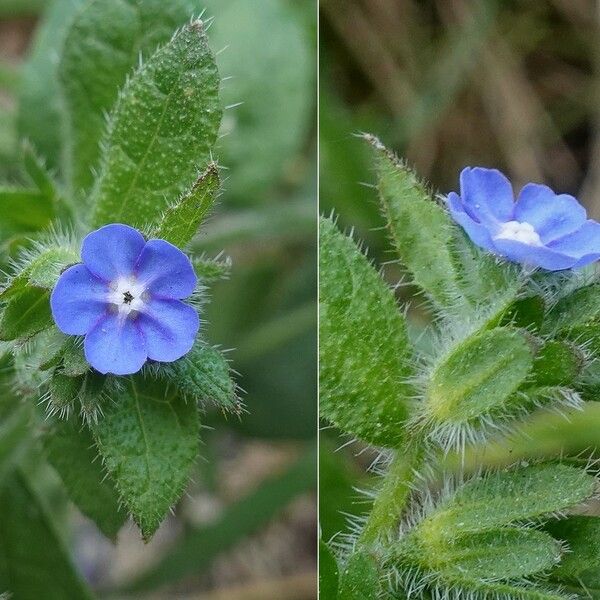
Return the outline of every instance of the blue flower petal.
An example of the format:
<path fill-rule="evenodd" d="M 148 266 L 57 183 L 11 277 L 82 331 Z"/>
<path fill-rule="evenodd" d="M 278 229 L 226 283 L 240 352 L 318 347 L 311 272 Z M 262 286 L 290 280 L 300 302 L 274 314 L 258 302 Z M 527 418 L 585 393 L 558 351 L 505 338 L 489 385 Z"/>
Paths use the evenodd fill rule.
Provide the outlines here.
<path fill-rule="evenodd" d="M 555 194 L 548 186 L 530 183 L 523 187 L 515 204 L 514 219 L 520 222 L 526 222 L 532 225 L 544 244 L 573 232 L 580 228 L 586 222 L 586 211 L 573 196 L 565 194 Z"/>
<path fill-rule="evenodd" d="M 466 212 L 475 220 L 489 227 L 496 225 L 499 221 L 504 223 L 513 219 L 514 199 L 512 187 L 508 179 L 499 170 L 476 167 L 463 169 L 460 175 L 461 198 Z"/>
<path fill-rule="evenodd" d="M 194 343 L 199 327 L 199 316 L 194 308 L 178 300 L 162 299 L 152 299 L 149 303 L 146 311 L 138 316 L 138 326 L 145 337 L 148 357 L 156 361 L 171 362 L 177 360 L 190 351 Z"/>
<path fill-rule="evenodd" d="M 493 241 L 498 253 L 512 261 L 535 267 L 540 267 L 547 270 L 552 271 L 567 269 L 572 267 L 576 264 L 577 259 L 544 246 L 535 246 L 514 240 L 506 239 L 497 239 Z"/>
<path fill-rule="evenodd" d="M 453 192 L 449 192 L 447 199 L 447 203 L 451 214 L 453 218 L 465 231 L 471 240 L 479 246 L 491 251 L 495 250 L 490 234 L 487 228 L 481 224 L 473 220 L 464 210 L 459 196 Z"/>
<path fill-rule="evenodd" d="M 565 254 L 576 259 L 576 266 L 584 266 L 600 258 L 600 224 L 592 220 L 587 220 L 577 231 L 552 242 L 548 243 L 548 247 L 555 251 Z"/>
<path fill-rule="evenodd" d="M 120 276 L 127 276 L 131 274 L 135 264 L 146 243 L 144 238 L 140 232 L 129 226 L 121 224 L 110 224 L 88 234 L 83 241 L 81 254 L 83 262 L 94 275 L 108 282 L 112 281 Z"/>
<path fill-rule="evenodd" d="M 108 291 L 107 284 L 93 275 L 82 263 L 69 268 L 62 273 L 51 295 L 50 301 L 53 318 L 58 328 L 64 333 L 70 335 L 84 335 L 99 321 L 106 312 L 107 308 L 106 298 Z"/>
<path fill-rule="evenodd" d="M 84 344 L 85 356 L 90 365 L 101 373 L 105 374 L 126 375 L 135 373 L 141 369 L 147 358 L 145 339 L 137 325 L 135 319 L 125 318 L 117 313 L 109 313 L 97 323 L 95 327 L 87 334 Z"/>
<path fill-rule="evenodd" d="M 152 295 L 173 299 L 181 299 L 190 296 L 193 292 L 197 283 L 197 278 L 189 258 L 177 247 L 163 240 L 154 239 L 147 242 L 140 255 L 135 268 L 140 283 L 147 285 Z"/>

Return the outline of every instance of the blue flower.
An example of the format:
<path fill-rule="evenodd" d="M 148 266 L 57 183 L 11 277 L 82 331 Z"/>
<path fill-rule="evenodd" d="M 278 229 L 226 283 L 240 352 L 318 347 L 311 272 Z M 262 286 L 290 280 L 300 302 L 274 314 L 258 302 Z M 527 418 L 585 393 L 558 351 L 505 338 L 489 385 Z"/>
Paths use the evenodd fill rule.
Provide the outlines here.
<path fill-rule="evenodd" d="M 158 239 L 146 240 L 138 230 L 122 224 L 110 224 L 88 234 L 83 241 L 81 252 L 82 263 L 70 267 L 62 273 L 51 295 L 51 306 L 54 322 L 65 335 L 85 335 L 84 350 L 87 361 L 99 372 L 126 375 L 139 371 L 148 359 L 165 362 L 175 361 L 187 353 L 192 347 L 199 328 L 199 318 L 195 309 L 181 300 L 191 295 L 195 288 L 197 279 L 190 261 L 183 252 L 168 242 Z"/>
<path fill-rule="evenodd" d="M 524 185 L 515 203 L 512 187 L 507 178 L 499 170 L 476 167 L 463 169 L 460 176 L 460 195 L 452 192 L 448 195 L 447 202 L 452 217 L 465 231 L 475 244 L 511 261 L 554 271 L 585 266 L 600 258 L 600 224 L 587 218 L 585 210 L 574 197 L 566 194 L 555 194 L 548 186 L 531 183 Z"/>

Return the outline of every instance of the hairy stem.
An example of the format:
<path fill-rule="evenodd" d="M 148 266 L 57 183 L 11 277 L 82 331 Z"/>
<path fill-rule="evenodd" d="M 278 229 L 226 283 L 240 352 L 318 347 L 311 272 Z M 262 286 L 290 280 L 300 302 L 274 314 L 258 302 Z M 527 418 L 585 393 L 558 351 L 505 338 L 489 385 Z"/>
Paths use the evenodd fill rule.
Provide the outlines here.
<path fill-rule="evenodd" d="M 358 546 L 370 546 L 389 533 L 398 522 L 407 503 L 410 493 L 415 474 L 422 462 L 424 453 L 421 445 L 416 441 L 405 451 L 396 453 L 385 476 L 382 487 L 375 501 L 371 512 L 366 522 L 358 541 Z"/>

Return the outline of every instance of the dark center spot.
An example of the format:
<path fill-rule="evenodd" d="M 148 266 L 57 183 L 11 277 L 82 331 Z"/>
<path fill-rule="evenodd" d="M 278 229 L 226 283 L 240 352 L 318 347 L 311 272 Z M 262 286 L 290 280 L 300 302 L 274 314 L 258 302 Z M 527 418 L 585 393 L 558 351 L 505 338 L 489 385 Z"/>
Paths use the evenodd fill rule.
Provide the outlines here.
<path fill-rule="evenodd" d="M 130 304 L 134 298 L 132 294 L 128 291 L 127 291 L 123 294 L 124 298 L 124 303 L 126 304 Z"/>

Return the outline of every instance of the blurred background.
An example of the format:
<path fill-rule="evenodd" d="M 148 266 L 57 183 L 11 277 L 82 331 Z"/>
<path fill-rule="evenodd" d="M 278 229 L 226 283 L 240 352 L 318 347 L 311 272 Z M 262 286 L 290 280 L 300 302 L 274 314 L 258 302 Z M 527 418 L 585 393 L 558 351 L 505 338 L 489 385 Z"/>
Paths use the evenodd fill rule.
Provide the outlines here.
<path fill-rule="evenodd" d="M 441 194 L 457 189 L 459 170 L 468 165 L 501 168 L 518 189 L 526 182 L 539 182 L 580 198 L 593 218 L 600 219 L 600 4 L 591 0 L 320 0 L 320 211 L 328 215 L 334 208 L 342 228 L 354 227 L 358 238 L 366 241 L 370 256 L 382 265 L 391 284 L 402 278 L 382 226 L 375 190 L 367 186 L 375 182 L 369 148 L 352 134 L 371 131 L 403 157 Z M 368 487 L 373 478 L 365 472 L 375 455 L 357 444 L 346 445 L 335 430 L 324 428 L 321 435 L 320 518 L 324 540 L 345 529 L 345 514 L 360 514 L 369 510 L 366 501 L 354 488 Z M 570 423 L 556 416 L 538 415 L 513 439 L 488 449 L 483 457 L 473 450 L 467 464 L 500 464 L 537 455 L 557 455 L 562 451 L 575 453 L 600 445 L 600 413 L 596 403 L 589 403 L 584 413 L 572 415 Z M 404 287 L 398 291 L 406 297 L 412 291 Z"/>
<path fill-rule="evenodd" d="M 316 36 L 317 10 L 315 0 L 199 0 L 197 12 L 216 17 L 208 33 L 223 77 L 223 103 L 227 106 L 217 155 L 224 168 L 223 194 L 219 205 L 194 242 L 194 249 L 212 258 L 222 252 L 232 260 L 229 278 L 210 287 L 211 302 L 207 308 L 205 334 L 209 341 L 227 349 L 241 387 L 247 412 L 239 420 L 213 412 L 205 416 L 201 461 L 186 495 L 150 543 L 144 546 L 134 525 L 125 525 L 115 547 L 65 501 L 52 473 L 47 473 L 49 495 L 53 497 L 55 517 L 78 565 L 100 596 L 212 600 L 310 600 L 316 598 L 316 440 Z M 24 178 L 19 166 L 21 137 L 28 136 L 51 161 L 56 158 L 58 122 L 35 123 L 35 114 L 25 114 L 21 107 L 43 95 L 54 101 L 57 48 L 67 23 L 54 14 L 51 0 L 0 0 L 0 182 L 4 185 L 18 184 Z M 64 4 L 79 5 L 79 0 L 60 0 Z"/>

